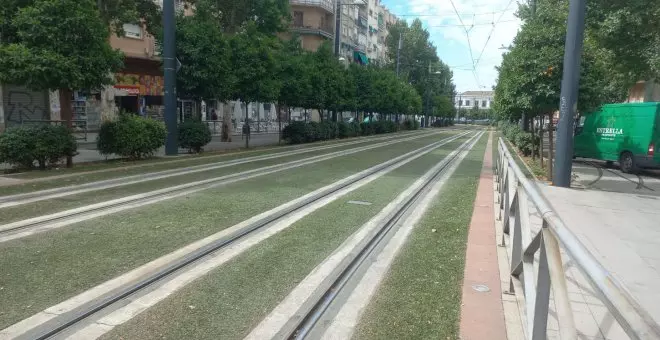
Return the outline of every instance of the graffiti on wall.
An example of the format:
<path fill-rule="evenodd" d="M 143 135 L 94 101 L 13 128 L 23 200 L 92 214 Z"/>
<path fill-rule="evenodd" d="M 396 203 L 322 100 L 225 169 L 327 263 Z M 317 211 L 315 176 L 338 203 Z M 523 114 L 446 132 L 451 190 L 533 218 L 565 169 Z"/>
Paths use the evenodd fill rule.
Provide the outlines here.
<path fill-rule="evenodd" d="M 39 98 L 42 94 L 26 90 L 9 90 L 6 94 L 5 98 L 7 99 L 4 105 L 5 118 L 8 126 L 10 124 L 19 124 L 23 121 L 30 120 L 40 120 L 49 119 L 49 115 L 48 111 L 44 105 L 45 103 L 39 101 Z"/>

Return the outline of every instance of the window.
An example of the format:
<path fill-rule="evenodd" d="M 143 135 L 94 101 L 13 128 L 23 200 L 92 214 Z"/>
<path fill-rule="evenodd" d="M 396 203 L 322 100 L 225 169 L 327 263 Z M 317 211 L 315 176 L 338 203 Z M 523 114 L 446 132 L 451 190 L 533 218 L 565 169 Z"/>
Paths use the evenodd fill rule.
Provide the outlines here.
<path fill-rule="evenodd" d="M 465 101 L 465 106 L 470 106 L 470 101 L 468 100 Z"/>
<path fill-rule="evenodd" d="M 126 37 L 136 39 L 142 39 L 142 31 L 140 26 L 136 24 L 124 24 L 123 27 L 124 32 Z"/>
<path fill-rule="evenodd" d="M 294 20 L 294 26 L 298 27 L 302 27 L 303 25 L 303 12 L 299 11 L 294 11 L 294 16 L 293 14 Z"/>
<path fill-rule="evenodd" d="M 482 106 L 483 108 L 487 107 L 487 101 L 485 100 L 482 101 Z"/>

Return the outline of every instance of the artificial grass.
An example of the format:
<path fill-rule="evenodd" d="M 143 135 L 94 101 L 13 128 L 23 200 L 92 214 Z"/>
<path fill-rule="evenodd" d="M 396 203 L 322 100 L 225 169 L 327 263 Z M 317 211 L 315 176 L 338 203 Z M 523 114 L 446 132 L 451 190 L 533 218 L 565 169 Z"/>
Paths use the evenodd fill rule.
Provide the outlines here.
<path fill-rule="evenodd" d="M 329 160 L 200 192 L 190 196 L 168 200 L 152 205 L 82 222 L 74 225 L 16 240 L 0 243 L 0 281 L 3 287 L 0 296 L 0 329 L 127 271 L 197 240 L 224 229 L 259 213 L 268 210 L 311 191 L 431 142 L 428 137 L 418 140 L 392 145 Z M 447 136 L 439 135 L 430 139 L 439 140 Z"/>
<path fill-rule="evenodd" d="M 308 273 L 329 255 L 350 235 L 375 215 L 400 193 L 460 144 L 460 141 L 455 141 L 398 169 L 310 214 L 285 230 L 249 250 L 185 288 L 106 335 L 102 339 L 240 339 L 247 335 Z M 348 204 L 351 200 L 371 202 L 371 206 Z"/>
<path fill-rule="evenodd" d="M 356 329 L 353 339 L 458 339 L 461 304 L 462 286 L 468 230 L 488 136 L 484 136 L 470 152 L 444 187 L 419 224 L 415 228 L 366 309 Z"/>

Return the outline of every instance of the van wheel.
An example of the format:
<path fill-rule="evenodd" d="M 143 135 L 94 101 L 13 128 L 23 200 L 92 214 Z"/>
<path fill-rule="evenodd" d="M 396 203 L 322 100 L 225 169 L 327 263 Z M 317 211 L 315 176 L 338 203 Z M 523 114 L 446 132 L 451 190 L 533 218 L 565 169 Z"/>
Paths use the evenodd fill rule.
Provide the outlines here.
<path fill-rule="evenodd" d="M 633 173 L 637 171 L 637 169 L 633 155 L 629 152 L 623 152 L 620 157 L 619 163 L 620 165 L 621 171 L 625 173 Z"/>

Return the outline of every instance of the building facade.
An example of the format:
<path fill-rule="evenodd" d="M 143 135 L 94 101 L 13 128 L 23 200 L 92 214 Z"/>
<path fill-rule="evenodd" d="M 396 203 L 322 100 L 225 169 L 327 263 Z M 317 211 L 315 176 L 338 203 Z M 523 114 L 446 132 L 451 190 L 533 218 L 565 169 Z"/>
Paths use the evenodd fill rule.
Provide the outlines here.
<path fill-rule="evenodd" d="M 476 107 L 479 109 L 489 109 L 492 107 L 494 92 L 492 91 L 466 91 L 456 95 L 454 104 L 456 109 L 471 109 Z"/>

